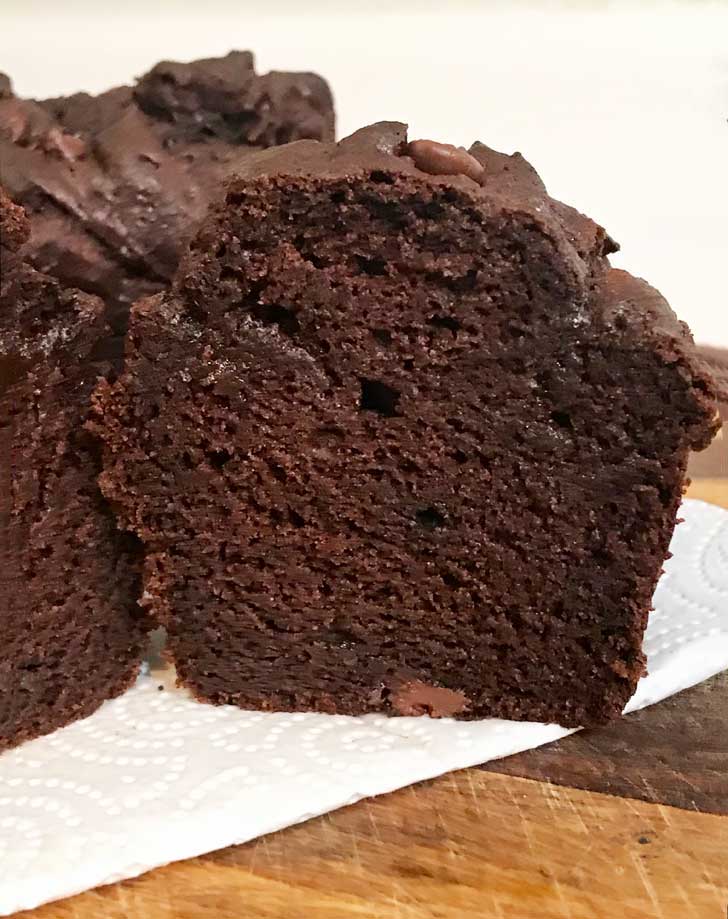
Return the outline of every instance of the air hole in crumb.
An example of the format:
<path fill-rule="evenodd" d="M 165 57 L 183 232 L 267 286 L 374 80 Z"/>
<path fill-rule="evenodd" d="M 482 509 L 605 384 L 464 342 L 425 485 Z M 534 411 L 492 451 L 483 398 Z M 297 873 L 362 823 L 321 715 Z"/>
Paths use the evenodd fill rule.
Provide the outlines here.
<path fill-rule="evenodd" d="M 427 321 L 429 325 L 439 328 L 447 329 L 455 335 L 461 328 L 461 323 L 452 317 L 436 315 L 432 315 Z"/>
<path fill-rule="evenodd" d="M 474 269 L 470 269 L 462 278 L 453 279 L 453 290 L 464 291 L 474 290 L 476 288 L 478 277 L 478 272 Z"/>
<path fill-rule="evenodd" d="M 394 183 L 394 177 L 382 171 L 377 170 L 370 172 L 370 181 L 381 184 L 386 184 L 390 185 Z"/>
<path fill-rule="evenodd" d="M 375 339 L 382 344 L 387 346 L 391 344 L 392 340 L 392 334 L 388 330 L 380 328 L 372 329 L 372 334 Z"/>
<path fill-rule="evenodd" d="M 416 519 L 419 525 L 429 529 L 441 528 L 445 523 L 445 517 L 433 507 L 428 507 L 420 509 L 416 512 Z"/>
<path fill-rule="evenodd" d="M 449 572 L 445 572 L 441 574 L 441 579 L 445 585 L 453 589 L 458 589 L 463 586 L 463 582 L 457 577 Z"/>
<path fill-rule="evenodd" d="M 230 281 L 238 282 L 240 278 L 240 273 L 235 269 L 229 266 L 224 266 L 220 268 L 219 279 L 221 282 Z"/>
<path fill-rule="evenodd" d="M 311 253 L 306 256 L 306 260 L 311 264 L 317 269 L 321 270 L 325 269 L 328 265 L 327 259 L 321 256 Z"/>
<path fill-rule="evenodd" d="M 462 450 L 456 449 L 452 455 L 456 462 L 461 465 L 467 462 L 468 456 Z"/>
<path fill-rule="evenodd" d="M 300 327 L 298 320 L 294 311 L 278 304 L 256 304 L 252 310 L 253 316 L 259 321 L 267 325 L 277 325 L 283 333 L 289 336 L 293 335 L 299 331 Z"/>
<path fill-rule="evenodd" d="M 407 359 L 403 361 L 403 366 L 404 370 L 409 371 L 413 370 L 414 368 L 414 360 L 412 359 Z"/>
<path fill-rule="evenodd" d="M 196 468 L 196 464 L 189 452 L 184 452 L 181 457 L 182 463 L 186 468 L 191 470 Z"/>
<path fill-rule="evenodd" d="M 481 452 L 477 450 L 477 455 L 478 461 L 482 468 L 489 472 L 491 471 L 492 457 L 486 456 Z"/>
<path fill-rule="evenodd" d="M 414 205 L 414 211 L 418 217 L 421 217 L 427 219 L 438 219 L 443 215 L 444 211 L 442 204 L 438 201 L 430 201 L 426 202 L 416 202 Z"/>
<path fill-rule="evenodd" d="M 225 243 L 223 241 L 218 247 L 216 251 L 216 257 L 221 258 L 226 254 L 227 248 Z"/>
<path fill-rule="evenodd" d="M 211 466 L 216 469 L 221 470 L 231 458 L 231 453 L 225 449 L 209 451 L 208 456 L 208 461 Z"/>
<path fill-rule="evenodd" d="M 20 665 L 22 666 L 19 668 L 26 672 L 30 672 L 31 673 L 37 671 L 43 664 L 39 661 L 32 660 Z M 59 597 L 57 605 L 61 606 L 62 602 Z"/>
<path fill-rule="evenodd" d="M 271 472 L 276 479 L 281 482 L 285 482 L 287 478 L 287 475 L 284 469 L 278 464 L 274 462 L 269 462 L 268 464 Z"/>
<path fill-rule="evenodd" d="M 551 420 L 558 426 L 567 429 L 573 429 L 571 417 L 568 412 L 558 411 L 553 411 L 551 414 Z"/>
<path fill-rule="evenodd" d="M 387 273 L 385 260 L 374 257 L 373 258 L 357 255 L 355 257 L 360 271 L 365 274 L 371 276 L 381 276 Z"/>
<path fill-rule="evenodd" d="M 344 624 L 340 624 L 334 620 L 328 632 L 321 635 L 323 639 L 332 645 L 345 649 L 349 649 L 355 646 L 357 642 L 356 635 Z"/>
<path fill-rule="evenodd" d="M 330 437 L 343 439 L 345 435 L 343 430 L 335 425 L 326 425 L 319 428 L 317 432 L 321 437 Z"/>
<path fill-rule="evenodd" d="M 306 522 L 304 518 L 297 512 L 293 509 L 289 507 L 289 518 L 291 523 L 297 528 L 301 528 L 305 526 Z"/>
<path fill-rule="evenodd" d="M 336 204 L 340 204 L 345 202 L 346 198 L 346 192 L 343 190 L 339 190 L 332 193 L 330 197 L 331 202 Z"/>
<path fill-rule="evenodd" d="M 294 245 L 303 259 L 308 262 L 314 267 L 318 269 L 323 269 L 326 265 L 326 260 L 313 252 L 310 247 L 315 243 L 303 234 L 298 234 L 294 240 Z"/>
<path fill-rule="evenodd" d="M 360 411 L 372 411 L 387 417 L 394 417 L 397 413 L 397 403 L 401 395 L 399 391 L 380 381 L 361 378 L 360 383 L 361 387 L 360 404 Z"/>

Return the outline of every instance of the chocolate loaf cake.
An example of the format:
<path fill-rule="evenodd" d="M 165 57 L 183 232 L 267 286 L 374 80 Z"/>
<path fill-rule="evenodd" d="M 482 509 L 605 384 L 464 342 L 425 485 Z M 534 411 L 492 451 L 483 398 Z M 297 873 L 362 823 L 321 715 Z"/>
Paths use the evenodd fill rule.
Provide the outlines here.
<path fill-rule="evenodd" d="M 141 660 L 146 620 L 138 606 L 140 561 L 134 538 L 119 531 L 97 485 L 101 455 L 82 428 L 90 408 L 90 395 L 100 376 L 110 371 L 100 350 L 108 333 L 103 317 L 103 304 L 95 297 L 61 288 L 57 281 L 33 270 L 17 254 L 29 234 L 23 211 L 0 192 L 0 632 L 0 749 L 43 734 L 94 711 L 103 701 L 123 691 L 133 681 Z"/>
<path fill-rule="evenodd" d="M 14 97 L 7 77 L 0 85 L 0 179 L 13 199 L 27 209 L 34 231 L 27 252 L 35 267 L 60 279 L 63 283 L 100 295 L 108 303 L 116 330 L 123 330 L 128 306 L 134 299 L 162 288 L 173 275 L 191 229 L 204 214 L 214 188 L 244 152 L 302 138 L 333 140 L 334 128 L 333 102 L 326 82 L 314 74 L 273 72 L 257 76 L 250 52 L 232 52 L 224 58 L 202 60 L 187 64 L 164 62 L 157 65 L 133 87 L 122 86 L 95 97 L 84 93 L 38 102 Z"/>
<path fill-rule="evenodd" d="M 716 428 L 714 383 L 697 358 L 689 331 L 648 284 L 608 266 L 614 242 L 594 222 L 548 197 L 539 177 L 520 155 L 505 156 L 477 143 L 468 151 L 429 141 L 408 142 L 404 125 L 383 123 L 364 129 L 336 145 L 304 141 L 247 157 L 197 233 L 171 291 L 139 302 L 132 312 L 125 373 L 99 389 L 96 426 L 106 445 L 102 489 L 146 548 L 145 600 L 154 617 L 166 625 L 180 680 L 201 699 L 259 709 L 529 719 L 576 726 L 618 717 L 643 671 L 642 635 L 682 495 L 688 450 L 706 447 Z"/>

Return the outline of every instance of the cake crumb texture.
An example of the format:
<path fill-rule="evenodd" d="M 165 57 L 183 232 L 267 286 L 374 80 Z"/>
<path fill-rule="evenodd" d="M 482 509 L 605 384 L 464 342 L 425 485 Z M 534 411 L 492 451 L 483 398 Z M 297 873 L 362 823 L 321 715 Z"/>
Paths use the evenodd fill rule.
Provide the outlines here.
<path fill-rule="evenodd" d="M 103 318 L 103 305 L 99 299 L 66 288 L 29 266 L 20 255 L 30 229 L 24 213 L 0 190 L 0 585 L 0 750 L 45 733 L 92 712 L 106 699 L 119 694 L 132 683 L 139 668 L 146 630 L 145 617 L 135 601 L 139 591 L 140 557 L 136 538 L 120 531 L 97 485 L 101 451 L 84 428 L 90 408 L 90 396 L 100 377 L 113 373 L 110 363 L 99 354 L 108 331 Z"/>
<path fill-rule="evenodd" d="M 608 266 L 616 244 L 599 225 L 550 197 L 527 161 L 475 143 L 467 152 L 422 141 L 411 147 L 404 124 L 382 122 L 333 145 L 306 140 L 246 157 L 193 240 L 170 291 L 138 302 L 132 312 L 126 369 L 118 381 L 98 389 L 94 425 L 106 445 L 102 489 L 146 551 L 144 583 L 149 611 L 165 628 L 180 680 L 203 700 L 266 710 L 449 715 L 460 718 L 504 717 L 582 726 L 617 718 L 644 670 L 642 636 L 682 495 L 688 450 L 704 447 L 715 431 L 716 384 L 698 361 L 689 332 L 650 285 Z"/>

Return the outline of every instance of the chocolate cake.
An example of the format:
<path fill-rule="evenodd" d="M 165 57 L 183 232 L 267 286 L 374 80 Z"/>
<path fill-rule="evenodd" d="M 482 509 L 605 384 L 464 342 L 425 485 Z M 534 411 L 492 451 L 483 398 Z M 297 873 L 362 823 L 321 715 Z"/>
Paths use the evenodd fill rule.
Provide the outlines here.
<path fill-rule="evenodd" d="M 244 152 L 302 138 L 333 140 L 334 129 L 333 101 L 326 82 L 314 74 L 273 72 L 257 76 L 250 52 L 232 52 L 227 57 L 186 63 L 160 62 L 133 87 L 121 86 L 95 97 L 84 93 L 38 102 L 14 97 L 7 77 L 0 85 L 0 179 L 16 202 L 27 208 L 34 231 L 27 253 L 35 266 L 65 283 L 102 296 L 109 305 L 114 325 L 122 331 L 129 304 L 136 298 L 161 289 L 173 275 L 191 229 L 205 213 L 212 191 Z"/>
<path fill-rule="evenodd" d="M 101 456 L 83 427 L 90 409 L 90 395 L 100 376 L 110 372 L 101 350 L 108 331 L 103 320 L 103 304 L 97 298 L 68 289 L 25 264 L 17 252 L 28 237 L 28 223 L 21 209 L 0 192 L 0 635 L 0 750 L 89 714 L 105 700 L 123 691 L 133 680 L 140 664 L 145 627 L 142 612 L 135 602 L 139 592 L 139 557 L 134 538 L 119 531 L 97 485 Z"/>
<path fill-rule="evenodd" d="M 124 524 L 146 544 L 145 603 L 166 628 L 180 680 L 202 700 L 259 709 L 529 719 L 576 726 L 618 717 L 643 671 L 642 635 L 683 492 L 687 450 L 705 448 L 716 428 L 714 383 L 696 356 L 690 333 L 646 282 L 610 268 L 606 257 L 617 246 L 598 225 L 550 197 L 527 161 L 476 144 L 468 151 L 429 141 L 408 141 L 403 124 L 371 125 L 336 145 L 303 141 L 246 157 L 196 234 L 171 291 L 142 300 L 133 307 L 124 375 L 98 391 L 96 426 L 106 445 L 102 487 Z"/>

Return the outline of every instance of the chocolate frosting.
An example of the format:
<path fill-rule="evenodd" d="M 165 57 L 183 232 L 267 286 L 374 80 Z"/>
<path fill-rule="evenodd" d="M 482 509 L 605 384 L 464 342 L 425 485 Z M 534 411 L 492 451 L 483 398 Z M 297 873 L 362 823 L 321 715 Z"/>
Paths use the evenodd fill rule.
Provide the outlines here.
<path fill-rule="evenodd" d="M 0 179 L 14 200 L 28 210 L 34 232 L 25 251 L 35 266 L 67 283 L 101 295 L 109 302 L 117 329 L 123 327 L 129 302 L 162 288 L 173 275 L 183 248 L 220 182 L 250 150 L 301 138 L 332 139 L 334 132 L 333 102 L 326 82 L 312 73 L 274 73 L 256 75 L 250 52 L 232 52 L 225 57 L 184 64 L 165 61 L 157 65 L 133 87 L 119 87 L 95 97 L 84 93 L 39 102 L 15 98 L 7 77 L 0 84 Z"/>

